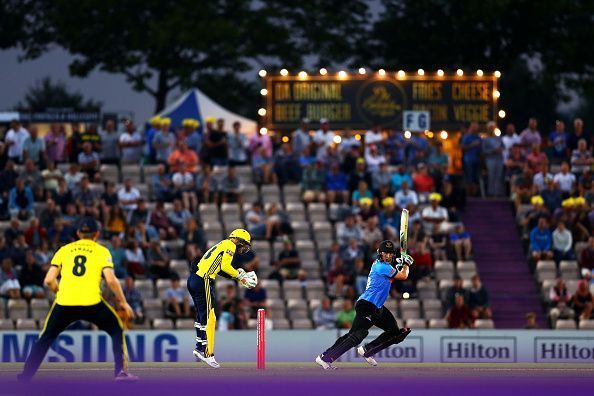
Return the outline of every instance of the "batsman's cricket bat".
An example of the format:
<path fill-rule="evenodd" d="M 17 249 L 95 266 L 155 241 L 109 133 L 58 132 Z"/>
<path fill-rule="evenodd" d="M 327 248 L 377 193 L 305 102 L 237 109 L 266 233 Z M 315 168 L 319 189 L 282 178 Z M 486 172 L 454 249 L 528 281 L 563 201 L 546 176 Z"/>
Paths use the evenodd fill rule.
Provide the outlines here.
<path fill-rule="evenodd" d="M 400 235 L 400 252 L 402 253 L 406 253 L 407 251 L 408 223 L 409 217 L 409 213 L 407 209 L 403 209 L 401 214 Z"/>

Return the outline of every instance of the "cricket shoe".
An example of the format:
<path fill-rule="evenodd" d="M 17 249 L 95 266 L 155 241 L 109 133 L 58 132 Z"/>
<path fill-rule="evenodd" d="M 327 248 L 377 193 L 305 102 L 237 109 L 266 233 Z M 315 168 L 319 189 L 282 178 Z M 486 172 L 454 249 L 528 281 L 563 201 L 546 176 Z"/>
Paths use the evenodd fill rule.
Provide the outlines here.
<path fill-rule="evenodd" d="M 357 350 L 358 355 L 365 359 L 367 363 L 374 367 L 379 365 L 378 364 L 377 361 L 371 356 L 367 357 L 364 355 L 365 353 L 364 345 L 363 347 L 362 345 L 358 347 Z"/>
<path fill-rule="evenodd" d="M 321 355 L 318 355 L 315 360 L 315 362 L 319 365 L 325 370 L 336 370 L 337 368 L 337 367 L 332 365 L 331 363 L 327 362 L 322 359 Z"/>
<path fill-rule="evenodd" d="M 204 362 L 211 367 L 215 368 L 219 368 L 221 367 L 219 363 L 215 360 L 214 356 L 206 357 L 205 357 L 203 353 L 195 349 L 192 354 L 198 359 Z"/>
<path fill-rule="evenodd" d="M 139 377 L 124 371 L 120 371 L 116 377 L 115 376 L 115 381 L 118 382 L 135 382 L 139 380 Z"/>

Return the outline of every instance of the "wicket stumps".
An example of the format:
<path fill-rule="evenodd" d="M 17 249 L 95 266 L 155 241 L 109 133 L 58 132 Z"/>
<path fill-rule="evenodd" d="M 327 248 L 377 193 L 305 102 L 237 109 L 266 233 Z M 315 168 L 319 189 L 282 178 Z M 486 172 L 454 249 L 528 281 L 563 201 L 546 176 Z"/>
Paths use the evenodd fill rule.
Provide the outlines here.
<path fill-rule="evenodd" d="M 264 309 L 259 309 L 257 313 L 257 369 L 265 369 L 265 317 L 266 317 Z"/>

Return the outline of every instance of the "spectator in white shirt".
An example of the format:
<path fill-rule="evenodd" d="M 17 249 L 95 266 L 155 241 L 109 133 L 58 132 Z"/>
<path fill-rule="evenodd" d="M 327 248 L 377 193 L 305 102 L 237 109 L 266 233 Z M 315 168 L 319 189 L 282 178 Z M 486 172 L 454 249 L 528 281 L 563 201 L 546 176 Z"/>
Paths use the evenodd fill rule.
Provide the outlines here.
<path fill-rule="evenodd" d="M 533 185 L 536 191 L 536 192 L 540 192 L 545 189 L 545 180 L 549 178 L 552 180 L 554 176 L 549 171 L 548 173 L 548 168 L 549 168 L 548 164 L 542 164 L 539 172 L 534 175 L 533 178 Z"/>
<path fill-rule="evenodd" d="M 514 145 L 520 144 L 520 136 L 516 134 L 515 124 L 509 123 L 506 128 L 506 134 L 502 138 L 503 143 L 504 147 L 503 154 L 504 164 L 510 156 L 511 150 Z"/>
<path fill-rule="evenodd" d="M 554 182 L 558 185 L 560 190 L 565 197 L 569 196 L 575 188 L 576 180 L 576 176 L 569 172 L 569 165 L 566 161 L 561 164 L 561 171 L 554 176 Z"/>
<path fill-rule="evenodd" d="M 118 192 L 118 198 L 120 205 L 125 211 L 130 212 L 137 208 L 137 203 L 141 196 L 139 190 L 133 187 L 131 179 L 126 179 L 122 188 Z"/>
<path fill-rule="evenodd" d="M 385 155 L 379 153 L 379 151 L 376 145 L 372 143 L 366 151 L 365 160 L 367 167 L 368 172 L 372 173 L 378 172 L 381 164 L 386 163 Z"/>
<path fill-rule="evenodd" d="M 590 151 L 587 147 L 587 141 L 584 139 L 579 139 L 577 149 L 572 151 L 571 160 L 571 172 L 575 174 L 580 174 L 586 172 L 590 170 L 594 161 L 594 160 Z"/>
<path fill-rule="evenodd" d="M 380 126 L 376 124 L 373 128 L 365 132 L 365 143 L 367 147 L 374 144 L 377 145 L 382 145 L 384 139 Z"/>
<path fill-rule="evenodd" d="M 13 120 L 11 123 L 11 129 L 9 129 L 5 136 L 5 144 L 8 148 L 8 159 L 12 160 L 16 163 L 21 164 L 22 162 L 23 149 L 25 141 L 29 136 L 29 132 L 24 128 L 22 126 L 19 121 Z"/>
<path fill-rule="evenodd" d="M 553 250 L 554 258 L 557 264 L 558 265 L 561 260 L 569 260 L 573 258 L 572 251 L 572 245 L 573 243 L 572 234 L 566 227 L 564 221 L 559 221 L 557 227 L 553 232 L 552 236 L 553 240 Z"/>
<path fill-rule="evenodd" d="M 325 162 L 328 147 L 334 143 L 334 139 L 335 135 L 334 131 L 329 129 L 329 123 L 327 118 L 321 118 L 320 121 L 320 129 L 315 132 L 313 139 L 314 144 L 317 148 L 316 155 L 317 159 Z"/>
<path fill-rule="evenodd" d="M 422 211 L 423 226 L 426 233 L 431 234 L 438 232 L 441 230 L 442 223 L 448 220 L 448 215 L 447 211 L 444 207 L 438 206 L 442 199 L 441 194 L 437 193 L 431 193 L 429 197 L 430 206 L 426 207 Z"/>
<path fill-rule="evenodd" d="M 134 124 L 131 120 L 126 121 L 126 131 L 119 137 L 119 144 L 121 151 L 121 162 L 125 164 L 138 164 L 141 158 L 143 141 L 142 140 L 142 136 L 138 133 Z"/>
<path fill-rule="evenodd" d="M 401 189 L 395 193 L 395 197 L 394 197 L 396 205 L 401 209 L 410 207 L 411 205 L 414 206 L 418 205 L 418 196 L 416 192 L 412 190 L 410 190 L 408 181 L 404 181 L 401 185 Z"/>

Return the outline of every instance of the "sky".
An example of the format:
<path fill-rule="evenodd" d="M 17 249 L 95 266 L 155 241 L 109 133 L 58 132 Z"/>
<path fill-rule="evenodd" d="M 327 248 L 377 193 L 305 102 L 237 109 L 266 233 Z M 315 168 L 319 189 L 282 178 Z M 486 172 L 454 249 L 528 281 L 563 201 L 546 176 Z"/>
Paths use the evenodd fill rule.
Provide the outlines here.
<path fill-rule="evenodd" d="M 68 65 L 73 58 L 65 50 L 55 49 L 35 60 L 19 62 L 18 58 L 21 52 L 15 48 L 10 50 L 0 51 L 0 88 L 3 93 L 0 97 L 0 111 L 11 110 L 18 102 L 23 100 L 28 88 L 36 82 L 47 76 L 51 77 L 53 81 L 60 80 L 64 82 L 71 91 L 78 91 L 86 98 L 91 98 L 103 102 L 103 112 L 116 111 L 132 112 L 136 122 L 141 122 L 147 119 L 152 115 L 154 108 L 154 100 L 150 95 L 133 91 L 123 76 L 96 71 L 92 72 L 86 79 L 69 76 Z M 169 94 L 168 103 L 174 101 L 179 92 Z"/>

